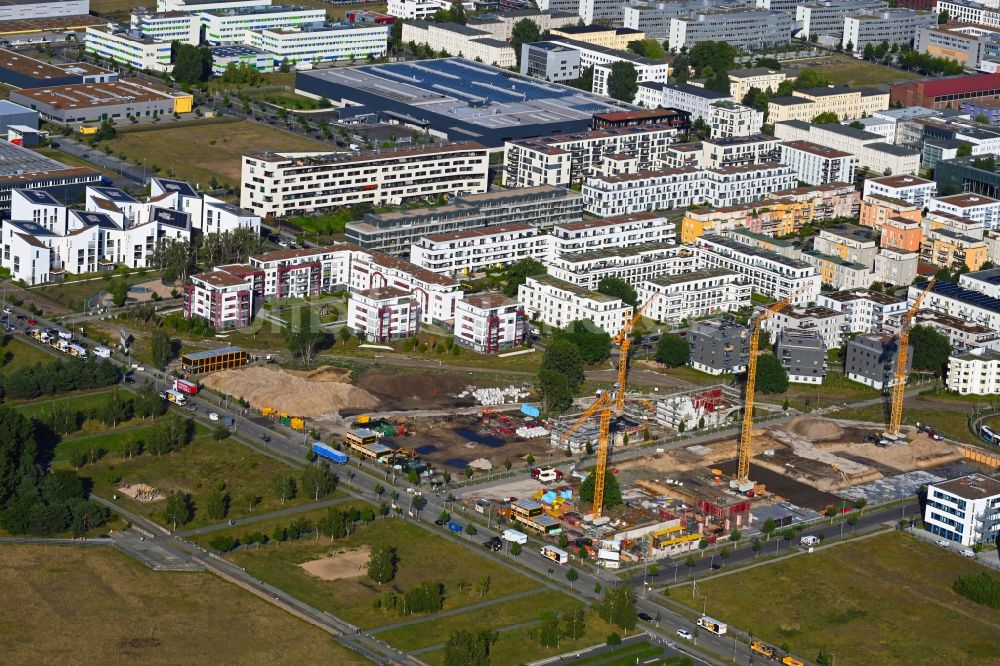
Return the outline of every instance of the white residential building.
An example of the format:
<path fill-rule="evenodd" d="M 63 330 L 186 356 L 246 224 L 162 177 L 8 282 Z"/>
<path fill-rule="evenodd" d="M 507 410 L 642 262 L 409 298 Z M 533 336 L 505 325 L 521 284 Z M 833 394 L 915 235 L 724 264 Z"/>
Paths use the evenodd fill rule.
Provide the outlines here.
<path fill-rule="evenodd" d="M 392 205 L 449 194 L 473 194 L 487 192 L 489 157 L 488 150 L 475 142 L 428 147 L 421 147 L 373 153 L 265 153 L 243 156 L 241 206 L 262 216 L 283 216 L 298 211 L 317 211 L 363 203 L 379 206 Z"/>
<path fill-rule="evenodd" d="M 983 3 L 966 0 L 938 0 L 935 4 L 937 12 L 947 12 L 950 22 L 962 24 L 974 24 L 992 28 L 1000 29 L 1000 10 L 996 2 L 987 2 Z"/>
<path fill-rule="evenodd" d="M 845 18 L 872 10 L 886 9 L 887 4 L 885 0 L 823 0 L 818 2 L 803 2 L 794 7 L 796 25 L 802 27 L 797 36 L 816 40 L 825 45 L 829 46 L 842 43 Z"/>
<path fill-rule="evenodd" d="M 986 196 L 970 193 L 964 193 L 947 196 L 935 196 L 930 198 L 927 203 L 928 211 L 932 213 L 943 213 L 966 219 L 981 224 L 987 229 L 994 230 L 1000 227 L 1000 201 Z"/>
<path fill-rule="evenodd" d="M 976 347 L 961 353 L 953 353 L 949 358 L 946 385 L 949 390 L 965 395 L 995 395 L 1000 394 L 1000 352 L 984 347 Z"/>
<path fill-rule="evenodd" d="M 275 65 L 285 62 L 300 68 L 309 67 L 315 63 L 385 57 L 387 50 L 389 26 L 377 24 L 355 24 L 351 25 L 320 22 L 299 26 L 245 31 L 243 42 L 249 46 L 263 50 L 273 57 Z"/>
<path fill-rule="evenodd" d="M 459 56 L 472 60 L 479 60 L 486 64 L 506 68 L 515 67 L 517 60 L 514 49 L 506 42 L 496 39 L 488 32 L 455 23 L 433 23 L 421 21 L 408 21 L 403 23 L 402 32 L 402 39 L 404 43 L 414 42 L 418 44 L 424 44 L 437 51 Z M 378 26 L 384 29 L 388 35 L 388 26 Z"/>
<path fill-rule="evenodd" d="M 733 70 L 728 72 L 730 83 L 730 94 L 734 100 L 742 100 L 752 87 L 772 95 L 777 92 L 778 86 L 789 77 L 786 73 L 769 69 L 764 67 Z"/>
<path fill-rule="evenodd" d="M 850 333 L 880 333 L 886 331 L 891 320 L 900 318 L 907 310 L 907 300 L 866 289 L 853 289 L 820 294 L 816 304 L 845 315 L 845 332 Z"/>
<path fill-rule="evenodd" d="M 525 344 L 528 339 L 528 318 L 522 305 L 517 301 L 497 293 L 472 295 L 458 302 L 456 308 L 454 331 L 454 339 L 456 343 L 481 353 L 494 353 L 506 350 Z"/>
<path fill-rule="evenodd" d="M 633 215 L 586 220 L 577 222 L 559 223 L 553 226 L 548 237 L 550 254 L 553 258 L 572 253 L 583 253 L 606 249 L 618 248 L 622 249 L 649 244 L 667 244 L 672 245 L 676 243 L 676 224 L 665 216 L 654 213 L 640 213 Z"/>
<path fill-rule="evenodd" d="M 262 273 L 247 265 L 228 265 L 217 267 L 212 271 L 191 275 L 191 283 L 184 286 L 184 303 L 183 310 L 186 318 L 201 317 L 214 329 L 221 330 L 248 326 L 254 318 L 258 298 L 254 288 Z"/>
<path fill-rule="evenodd" d="M 937 185 L 935 181 L 925 179 L 910 175 L 894 175 L 883 177 L 866 179 L 864 183 L 863 197 L 867 200 L 872 195 L 904 201 L 918 208 L 925 208 L 929 200 L 936 195 Z"/>
<path fill-rule="evenodd" d="M 790 167 L 782 164 L 758 164 L 717 169 L 705 169 L 702 173 L 703 178 L 702 189 L 703 202 L 718 208 L 725 208 L 761 200 L 776 192 L 793 189 L 797 186 L 796 174 Z"/>
<path fill-rule="evenodd" d="M 982 474 L 977 473 L 944 482 L 929 484 L 927 488 L 927 499 L 923 518 L 926 529 L 935 535 L 964 546 L 971 546 L 979 544 L 992 545 L 1000 534 L 1000 481 Z"/>
<path fill-rule="evenodd" d="M 471 275 L 511 265 L 523 259 L 544 260 L 549 251 L 548 240 L 537 227 L 525 223 L 505 226 L 488 227 L 421 237 L 410 247 L 410 261 L 414 264 L 437 273 L 452 275 Z"/>
<path fill-rule="evenodd" d="M 827 124 L 817 125 L 801 121 L 792 120 L 774 123 L 774 136 L 783 141 L 803 140 L 852 154 L 857 157 L 857 166 L 884 175 L 907 175 L 916 174 L 920 167 L 920 153 L 916 151 L 889 143 L 881 135 L 838 124 Z"/>
<path fill-rule="evenodd" d="M 414 296 L 409 292 L 393 287 L 377 287 L 353 292 L 348 304 L 347 327 L 355 333 L 361 335 L 369 342 L 382 343 L 397 339 L 413 337 L 419 330 L 422 314 Z"/>
<path fill-rule="evenodd" d="M 713 103 L 710 111 L 708 123 L 712 138 L 742 137 L 760 134 L 764 120 L 764 114 L 748 106 L 724 100 Z"/>
<path fill-rule="evenodd" d="M 451 4 L 448 0 L 389 0 L 386 13 L 406 20 L 421 20 L 433 17 L 439 10 L 450 10 Z M 473 2 L 462 1 L 463 7 L 468 11 L 473 11 L 475 7 Z"/>
<path fill-rule="evenodd" d="M 636 246 L 595 250 L 580 253 L 566 254 L 551 258 L 548 263 L 548 274 L 555 278 L 589 290 L 596 290 L 603 279 L 614 278 L 623 280 L 634 286 L 644 281 L 693 271 L 697 266 L 697 258 L 688 248 L 659 243 L 651 243 Z"/>
<path fill-rule="evenodd" d="M 795 305 L 804 305 L 816 301 L 821 287 L 820 277 L 813 267 L 800 260 L 789 258 L 772 251 L 759 249 L 713 234 L 700 236 L 695 242 L 700 266 L 711 268 L 723 268 L 739 273 L 745 281 L 753 286 L 754 291 L 769 298 L 782 299 L 800 291 L 791 302 Z"/>
<path fill-rule="evenodd" d="M 924 297 L 921 304 L 923 308 L 952 316 L 973 324 L 981 325 L 994 330 L 1000 330 L 1000 299 L 995 298 L 961 286 L 939 281 Z M 908 289 L 908 303 L 912 304 L 926 286 L 923 282 Z"/>
<path fill-rule="evenodd" d="M 509 188 L 519 188 L 549 185 L 566 187 L 589 176 L 610 175 L 606 157 L 625 156 L 636 161 L 636 169 L 647 170 L 653 168 L 664 157 L 668 147 L 675 143 L 684 130 L 665 124 L 652 124 L 624 128 L 602 129 L 577 134 L 563 134 L 505 142 L 505 156 L 504 185 Z"/>
<path fill-rule="evenodd" d="M 700 155 L 695 154 L 695 160 L 685 157 L 682 164 L 668 164 L 668 166 L 691 166 L 706 169 L 720 169 L 732 167 L 740 167 L 779 162 L 779 141 L 773 137 L 763 134 L 755 134 L 746 136 L 706 139 L 693 146 L 701 146 Z"/>
<path fill-rule="evenodd" d="M 735 311 L 750 305 L 751 286 L 743 281 L 740 275 L 732 271 L 714 268 L 663 276 L 642 282 L 637 285 L 638 301 L 644 303 L 657 295 L 644 312 L 645 316 L 662 323 L 676 324 L 684 320 L 715 316 L 722 313 Z"/>
<path fill-rule="evenodd" d="M 575 321 L 590 321 L 597 327 L 611 335 L 616 335 L 631 315 L 632 308 L 619 299 L 595 292 L 588 291 L 546 275 L 528 277 L 519 289 L 518 299 L 524 306 L 526 312 L 532 319 L 557 328 L 563 328 Z"/>
<path fill-rule="evenodd" d="M 688 84 L 668 84 L 658 88 L 645 85 L 644 80 L 637 95 L 637 100 L 650 103 L 644 105 L 653 107 L 660 106 L 667 108 L 676 108 L 690 113 L 692 122 L 699 119 L 709 124 L 712 118 L 713 105 L 719 102 L 734 102 L 733 97 L 728 94 Z M 658 100 L 656 92 L 660 93 Z"/>
<path fill-rule="evenodd" d="M 918 252 L 888 248 L 881 248 L 876 256 L 874 265 L 875 275 L 875 280 L 892 286 L 906 286 L 912 284 L 917 275 L 917 270 L 919 262 L 919 256 Z"/>
<path fill-rule="evenodd" d="M 839 348 L 845 332 L 846 315 L 821 306 L 805 307 L 787 306 L 761 322 L 762 329 L 771 332 L 771 340 L 776 340 L 779 334 L 786 331 L 808 331 L 816 333 L 821 339 L 826 349 Z"/>
<path fill-rule="evenodd" d="M 807 141 L 788 141 L 780 144 L 780 162 L 791 167 L 797 175 L 798 180 L 811 185 L 826 185 L 843 182 L 852 183 L 854 179 L 854 173 L 856 158 L 851 154 Z"/>
<path fill-rule="evenodd" d="M 794 24 L 794 17 L 790 14 L 754 8 L 726 9 L 697 12 L 685 17 L 672 17 L 667 41 L 670 48 L 680 51 L 684 47 L 690 49 L 700 42 L 711 41 L 726 41 L 741 50 L 749 52 L 760 52 L 761 47 L 786 44 L 790 42 Z"/>
<path fill-rule="evenodd" d="M 547 41 L 551 43 L 577 50 L 580 56 L 580 70 L 590 67 L 594 67 L 592 93 L 608 96 L 607 84 L 612 65 L 617 62 L 631 62 L 639 75 L 637 81 L 647 81 L 665 84 L 670 74 L 669 63 L 639 56 L 631 52 L 618 50 L 590 43 L 558 36 L 552 36 Z"/>

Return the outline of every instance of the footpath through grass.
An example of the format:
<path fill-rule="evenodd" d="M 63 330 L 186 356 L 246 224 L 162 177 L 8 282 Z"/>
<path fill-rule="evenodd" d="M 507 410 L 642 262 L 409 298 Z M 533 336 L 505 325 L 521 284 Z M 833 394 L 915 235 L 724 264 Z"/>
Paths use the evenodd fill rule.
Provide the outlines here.
<path fill-rule="evenodd" d="M 952 590 L 952 585 L 959 574 L 983 571 L 981 565 L 899 531 L 856 541 L 699 583 L 698 591 L 707 597 L 707 613 L 795 653 L 813 657 L 821 650 L 837 653 L 837 664 L 875 664 L 909 666 L 915 664 L 963 664 L 983 666 L 1000 664 L 997 638 L 1000 634 L 1000 611 L 972 603 Z M 682 586 L 672 589 L 671 598 L 701 613 L 704 598 L 692 598 L 691 588 Z"/>
<path fill-rule="evenodd" d="M 234 664 L 323 663 L 352 666 L 370 663 L 334 642 L 329 635 L 209 573 L 154 572 L 112 548 L 53 547 L 4 544 L 0 546 L 0 588 L 3 592 L 0 608 L 0 639 L 4 663 L 19 664 L 187 664 L 230 663 Z"/>

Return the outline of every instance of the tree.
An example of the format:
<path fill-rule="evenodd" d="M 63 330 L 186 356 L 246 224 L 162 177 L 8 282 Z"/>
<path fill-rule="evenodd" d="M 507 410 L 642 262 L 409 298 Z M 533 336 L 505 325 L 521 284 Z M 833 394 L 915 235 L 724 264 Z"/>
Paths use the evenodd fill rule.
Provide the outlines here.
<path fill-rule="evenodd" d="M 822 647 L 817 656 L 816 661 L 819 666 L 834 666 L 834 660 L 831 654 L 826 652 Z"/>
<path fill-rule="evenodd" d="M 939 13 L 938 20 L 938 24 L 941 25 L 948 23 L 950 19 L 950 16 L 947 10 L 943 10 Z"/>
<path fill-rule="evenodd" d="M 163 371 L 176 356 L 175 346 L 172 340 L 166 333 L 161 330 L 154 330 L 151 337 L 151 353 L 154 366 Z"/>
<path fill-rule="evenodd" d="M 518 68 L 520 68 L 522 48 L 522 44 L 537 42 L 540 38 L 540 30 L 538 24 L 530 19 L 526 18 L 518 21 L 512 26 L 511 41 L 511 47 L 514 49 Z"/>
<path fill-rule="evenodd" d="M 558 614 L 550 610 L 542 610 L 539 615 L 539 624 L 537 632 L 539 643 L 544 647 L 557 647 L 561 638 L 559 625 Z"/>
<path fill-rule="evenodd" d="M 618 298 L 627 304 L 633 306 L 637 306 L 638 297 L 636 289 L 624 279 L 613 277 L 605 277 L 600 280 L 597 289 L 599 293 Z"/>
<path fill-rule="evenodd" d="M 655 39 L 648 38 L 641 40 L 636 40 L 628 43 L 627 49 L 638 55 L 657 60 L 664 60 L 666 56 L 663 45 Z"/>
<path fill-rule="evenodd" d="M 477 632 L 461 631 L 453 632 L 446 646 L 444 662 L 445 666 L 490 666 L 490 648 L 498 640 L 498 632 L 490 630 L 481 630 Z"/>
<path fill-rule="evenodd" d="M 238 543 L 237 539 L 231 536 L 220 535 L 211 539 L 209 544 L 212 549 L 220 553 L 226 553 L 234 549 Z"/>
<path fill-rule="evenodd" d="M 368 578 L 380 585 L 390 582 L 395 576 L 397 564 L 397 556 L 394 548 L 387 545 L 376 545 L 372 550 L 367 567 L 367 574 Z"/>
<path fill-rule="evenodd" d="M 185 44 L 176 41 L 172 44 L 173 58 L 173 68 L 171 74 L 174 80 L 183 84 L 190 84 L 199 82 L 208 79 L 204 75 L 204 67 L 202 50 L 197 46 Z"/>
<path fill-rule="evenodd" d="M 726 94 L 730 94 L 731 84 L 728 73 L 725 71 L 719 71 L 715 73 L 705 81 L 704 87 L 709 90 L 714 90 Z"/>
<path fill-rule="evenodd" d="M 776 521 L 772 518 L 767 518 L 763 524 L 762 528 L 762 532 L 769 537 L 774 533 L 777 528 Z"/>
<path fill-rule="evenodd" d="M 868 43 L 864 48 L 863 52 L 863 56 L 865 60 L 874 60 L 875 56 L 875 48 L 872 43 Z"/>
<path fill-rule="evenodd" d="M 465 25 L 467 21 L 464 7 L 460 1 L 457 0 L 452 3 L 449 11 L 449 15 L 451 22 L 463 25 Z"/>
<path fill-rule="evenodd" d="M 928 326 L 918 325 L 911 328 L 909 340 L 912 350 L 912 369 L 930 371 L 943 377 L 953 348 L 947 336 Z"/>
<path fill-rule="evenodd" d="M 616 632 L 612 632 L 607 636 L 606 641 L 606 645 L 610 647 L 614 648 L 621 645 L 622 639 L 620 635 Z"/>
<path fill-rule="evenodd" d="M 273 485 L 275 494 L 277 495 L 283 504 L 286 500 L 295 498 L 296 492 L 296 484 L 294 479 L 288 475 L 282 475 L 277 479 L 275 480 Z"/>
<path fill-rule="evenodd" d="M 622 498 L 620 486 L 615 475 L 606 472 L 604 484 L 604 507 L 607 508 L 622 505 Z M 596 482 L 595 470 L 590 473 L 580 486 L 579 495 L 582 500 L 589 502 L 593 502 Z"/>
<path fill-rule="evenodd" d="M 663 334 L 658 343 L 655 358 L 656 361 L 669 367 L 678 367 L 687 363 L 690 357 L 690 346 L 685 338 L 673 333 Z"/>
<path fill-rule="evenodd" d="M 769 354 L 764 354 L 759 357 L 757 363 L 757 373 L 755 385 L 757 391 L 764 393 L 783 393 L 789 389 L 788 374 L 778 358 Z"/>
<path fill-rule="evenodd" d="M 827 111 L 816 115 L 811 121 L 815 124 L 834 124 L 839 123 L 839 118 L 836 113 Z"/>
<path fill-rule="evenodd" d="M 710 67 L 715 72 L 727 72 L 733 69 L 738 50 L 726 41 L 709 41 L 698 42 L 690 49 L 687 56 L 691 66 L 695 69 L 698 75 L 702 76 L 706 67 Z"/>
<path fill-rule="evenodd" d="M 228 494 L 219 490 L 211 492 L 206 499 L 206 512 L 209 518 L 216 520 L 221 520 L 225 518 L 228 513 L 230 504 L 230 498 Z"/>
<path fill-rule="evenodd" d="M 825 87 L 829 84 L 828 80 L 820 75 L 814 69 L 806 68 L 797 76 L 793 84 L 795 90 L 805 90 L 815 88 Z"/>
<path fill-rule="evenodd" d="M 161 420 L 152 426 L 146 445 L 147 449 L 152 455 L 161 456 L 184 447 L 191 441 L 194 431 L 194 425 L 192 420 L 174 416 Z"/>
<path fill-rule="evenodd" d="M 672 67 L 672 76 L 675 82 L 681 84 L 686 83 L 690 75 L 689 66 L 689 61 L 687 57 L 683 55 L 680 55 L 676 57 L 675 56 Z"/>
<path fill-rule="evenodd" d="M 469 537 L 475 536 L 478 532 L 477 527 L 471 522 L 466 524 L 464 531 Z"/>
<path fill-rule="evenodd" d="M 307 466 L 303 473 L 302 480 L 302 488 L 309 495 L 313 496 L 315 501 L 328 496 L 336 489 L 338 478 L 330 469 L 327 464 L 323 463 L 317 465 L 311 465 Z"/>
<path fill-rule="evenodd" d="M 512 543 L 510 547 L 510 554 L 515 558 L 520 554 L 522 549 L 520 543 Z"/>
<path fill-rule="evenodd" d="M 956 150 L 956 157 L 968 157 L 972 156 L 972 148 L 971 144 L 963 142 Z"/>
<path fill-rule="evenodd" d="M 309 367 L 318 348 L 327 337 L 318 324 L 313 322 L 313 314 L 310 307 L 303 307 L 294 311 L 293 319 L 298 321 L 290 321 L 284 332 L 286 346 L 294 357 L 301 358 Z"/>
<path fill-rule="evenodd" d="M 555 339 L 545 350 L 538 377 L 542 399 L 547 411 L 562 411 L 568 408 L 584 380 L 583 362 L 578 347 L 567 340 Z"/>
<path fill-rule="evenodd" d="M 165 521 L 173 525 L 172 529 L 176 530 L 178 525 L 183 525 L 188 523 L 192 519 L 194 512 L 194 506 L 190 495 L 174 491 L 167 496 L 164 511 Z"/>
<path fill-rule="evenodd" d="M 632 103 L 638 90 L 638 73 L 633 63 L 628 61 L 618 61 L 612 64 L 607 84 L 607 94 L 612 98 L 628 103 Z"/>
<path fill-rule="evenodd" d="M 635 606 L 636 599 L 634 590 L 629 585 L 618 585 L 605 589 L 603 597 L 596 607 L 597 613 L 604 621 L 617 626 L 627 631 L 635 628 L 637 622 Z"/>
<path fill-rule="evenodd" d="M 580 577 L 578 572 L 575 568 L 571 567 L 566 571 L 566 576 L 567 580 L 571 583 L 571 587 L 575 587 L 575 582 Z"/>
<path fill-rule="evenodd" d="M 754 540 L 752 544 L 752 548 L 755 554 L 755 559 L 759 555 L 763 548 L 762 543 L 758 540 Z"/>
<path fill-rule="evenodd" d="M 164 282 L 186 282 L 188 276 L 194 265 L 194 254 L 191 244 L 187 241 L 178 240 L 173 238 L 163 238 L 157 242 L 150 257 L 150 263 L 152 267 L 162 271 L 162 278 Z"/>
<path fill-rule="evenodd" d="M 505 273 L 506 284 L 504 292 L 507 296 L 512 298 L 517 297 L 519 288 L 529 276 L 545 274 L 547 270 L 544 264 L 534 259 L 522 259 L 507 269 Z M 529 20 L 524 18 L 519 24 Z"/>
<path fill-rule="evenodd" d="M 577 639 L 582 637 L 586 630 L 586 614 L 583 608 L 577 608 L 577 609 L 563 613 L 564 626 L 563 633 L 567 639 Z"/>
<path fill-rule="evenodd" d="M 555 339 L 567 340 L 575 345 L 583 362 L 589 364 L 598 363 L 608 358 L 610 352 L 611 338 L 607 333 L 595 327 L 590 321 L 577 320 L 570 323 L 565 330 L 557 332 Z"/>
<path fill-rule="evenodd" d="M 984 114 L 980 113 L 981 114 L 977 114 L 974 120 L 979 124 L 990 125 L 990 119 Z"/>
<path fill-rule="evenodd" d="M 104 424 L 115 428 L 118 424 L 131 418 L 133 410 L 133 402 L 131 398 L 124 395 L 115 387 L 110 392 L 104 402 L 100 410 L 100 420 Z"/>
<path fill-rule="evenodd" d="M 167 410 L 167 406 L 164 400 L 159 396 L 155 386 L 149 382 L 145 382 L 137 391 L 133 400 L 134 410 L 136 415 L 144 419 L 163 415 Z"/>

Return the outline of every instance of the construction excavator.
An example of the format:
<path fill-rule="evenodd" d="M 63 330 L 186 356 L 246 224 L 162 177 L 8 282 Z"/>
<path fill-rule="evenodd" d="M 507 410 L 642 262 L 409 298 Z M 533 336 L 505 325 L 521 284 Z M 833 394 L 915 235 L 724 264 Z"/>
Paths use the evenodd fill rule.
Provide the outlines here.
<path fill-rule="evenodd" d="M 896 441 L 902 438 L 900 430 L 907 374 L 907 366 L 909 337 L 912 321 L 924 297 L 933 287 L 936 282 L 937 278 L 933 277 L 915 299 L 913 304 L 903 316 L 900 325 L 899 346 L 894 381 L 892 389 L 892 396 L 889 426 L 883 437 L 891 441 Z"/>
<path fill-rule="evenodd" d="M 641 318 L 643 313 L 657 298 L 659 294 L 655 294 L 639 307 L 612 340 L 619 350 L 617 381 L 612 390 L 598 391 L 595 400 L 563 435 L 566 439 L 585 422 L 597 413 L 599 421 L 597 460 L 595 466 L 595 476 L 594 497 L 591 514 L 595 519 L 600 518 L 603 512 L 603 504 L 605 480 L 610 447 L 610 425 L 613 414 L 621 414 L 624 410 L 624 403 L 627 384 L 628 358 L 631 342 L 629 335 L 635 325 Z"/>

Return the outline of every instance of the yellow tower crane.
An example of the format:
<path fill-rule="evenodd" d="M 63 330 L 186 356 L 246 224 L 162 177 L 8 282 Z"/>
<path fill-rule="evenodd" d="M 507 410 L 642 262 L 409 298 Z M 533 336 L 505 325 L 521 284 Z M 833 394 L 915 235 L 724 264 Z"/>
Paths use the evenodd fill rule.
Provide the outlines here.
<path fill-rule="evenodd" d="M 758 315 L 751 324 L 751 335 L 749 345 L 749 353 L 746 377 L 745 402 L 740 439 L 738 446 L 738 464 L 736 473 L 730 482 L 730 487 L 745 492 L 753 489 L 754 485 L 749 478 L 749 471 L 752 448 L 753 412 L 757 363 L 761 324 L 766 319 L 785 308 L 799 294 L 801 288 L 779 301 L 769 306 Z"/>
<path fill-rule="evenodd" d="M 900 328 L 899 347 L 893 388 L 889 426 L 885 436 L 891 439 L 898 439 L 900 435 L 902 413 L 907 373 L 906 368 L 908 353 L 908 346 L 911 323 L 925 295 L 933 288 L 937 278 L 933 277 L 917 297 L 912 305 L 904 315 L 901 321 Z"/>
<path fill-rule="evenodd" d="M 613 411 L 619 413 L 623 412 L 627 381 L 628 357 L 631 344 L 629 334 L 646 309 L 659 295 L 655 294 L 638 308 L 612 340 L 619 348 L 618 379 L 613 392 L 605 391 L 598 391 L 596 400 L 584 412 L 567 430 L 563 436 L 567 438 L 596 413 L 599 417 L 597 460 L 595 466 L 595 474 L 594 497 L 591 514 L 595 518 L 601 517 L 603 510 L 603 499 L 607 465 L 610 449 L 610 425 Z"/>

